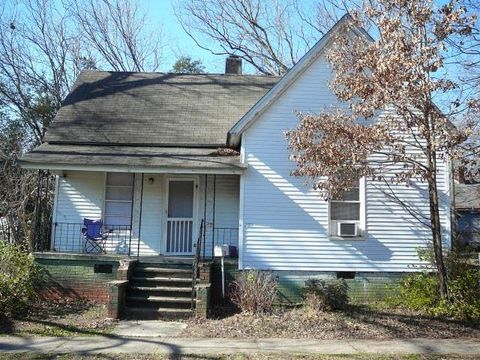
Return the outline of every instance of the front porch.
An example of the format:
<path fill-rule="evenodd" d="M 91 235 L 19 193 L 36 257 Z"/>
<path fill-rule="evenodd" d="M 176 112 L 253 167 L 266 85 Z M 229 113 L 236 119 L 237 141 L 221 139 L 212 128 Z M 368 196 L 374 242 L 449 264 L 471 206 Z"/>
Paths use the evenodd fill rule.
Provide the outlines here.
<path fill-rule="evenodd" d="M 162 261 L 170 257 L 189 259 L 195 254 L 198 246 L 199 256 L 204 259 L 212 258 L 214 245 L 227 245 L 238 248 L 239 174 L 193 174 L 113 173 L 88 171 L 63 171 L 57 175 L 51 238 L 38 249 L 43 252 L 116 255 L 123 255 L 129 257 L 147 257 L 154 260 L 157 255 Z M 85 219 L 96 219 L 101 221 L 101 234 L 103 235 L 100 247 L 92 246 L 86 235 Z"/>
<path fill-rule="evenodd" d="M 44 144 L 23 158 L 22 167 L 47 170 L 55 175 L 55 191 L 50 236 L 35 245 L 37 260 L 47 269 L 51 282 L 60 295 L 107 301 L 114 318 L 124 311 L 137 318 L 145 316 L 166 317 L 172 314 L 207 314 L 210 292 L 210 267 L 215 245 L 225 244 L 237 247 L 239 239 L 239 208 L 240 176 L 245 168 L 238 153 L 230 149 L 180 147 L 68 145 Z"/>

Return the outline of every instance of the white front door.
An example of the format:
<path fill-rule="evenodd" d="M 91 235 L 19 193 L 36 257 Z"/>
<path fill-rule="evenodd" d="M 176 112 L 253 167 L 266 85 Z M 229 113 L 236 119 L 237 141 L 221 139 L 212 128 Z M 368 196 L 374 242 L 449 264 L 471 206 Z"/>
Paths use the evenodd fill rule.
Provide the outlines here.
<path fill-rule="evenodd" d="M 168 196 L 166 230 L 166 254 L 173 255 L 191 255 L 194 251 L 193 240 L 195 220 L 194 222 L 195 206 L 195 181 L 188 179 L 169 179 L 167 185 Z"/>

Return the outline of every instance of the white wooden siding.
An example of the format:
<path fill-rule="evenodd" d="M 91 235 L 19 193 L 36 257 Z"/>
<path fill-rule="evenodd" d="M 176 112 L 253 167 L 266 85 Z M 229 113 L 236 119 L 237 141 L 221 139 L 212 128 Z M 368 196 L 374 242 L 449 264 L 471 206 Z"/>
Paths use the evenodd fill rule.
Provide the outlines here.
<path fill-rule="evenodd" d="M 327 86 L 332 71 L 322 56 L 286 90 L 281 96 L 242 136 L 242 155 L 249 167 L 243 176 L 241 192 L 242 204 L 240 224 L 242 237 L 240 267 L 262 269 L 320 271 L 414 271 L 413 265 L 418 263 L 417 248 L 424 246 L 430 235 L 429 231 L 399 205 L 392 202 L 377 188 L 378 184 L 366 182 L 366 232 L 364 240 L 333 240 L 328 238 L 328 203 L 321 199 L 306 180 L 292 177 L 290 173 L 296 166 L 290 159 L 284 132 L 297 126 L 298 120 L 294 112 L 316 112 L 338 102 Z M 401 186 L 395 187 L 396 195 L 409 202 L 416 208 L 428 216 L 428 199 L 424 184 L 418 184 L 418 188 Z M 441 218 L 445 237 L 449 242 L 449 202 L 447 168 L 446 163 L 440 163 L 439 186 L 442 203 Z"/>
<path fill-rule="evenodd" d="M 71 227 L 69 233 L 52 230 L 55 236 L 55 250 L 60 251 L 82 251 L 80 228 L 84 218 L 101 218 L 104 201 L 105 189 L 105 172 L 87 172 L 67 171 L 65 177 L 59 177 L 57 186 L 53 222 L 76 224 L 75 228 Z M 137 254 L 139 234 L 140 216 L 142 216 L 140 238 L 140 255 L 157 255 L 164 251 L 163 237 L 165 224 L 166 176 L 159 174 L 144 174 L 143 189 L 143 206 L 140 212 L 142 176 L 136 173 L 135 178 L 134 203 L 131 246 L 133 255 Z M 233 228 L 238 227 L 239 194 L 239 175 L 217 175 L 215 182 L 215 227 L 226 228 Z M 213 243 L 214 175 L 207 175 L 206 207 L 205 203 L 205 176 L 199 176 L 198 197 L 198 220 L 206 218 L 206 227 L 205 252 L 206 256 L 211 256 Z M 199 228 L 199 224 L 193 231 L 193 241 L 197 241 Z"/>
<path fill-rule="evenodd" d="M 103 205 L 105 177 L 104 173 L 98 172 L 77 172 L 73 171 L 66 173 L 66 177 L 60 176 L 58 179 L 56 192 L 58 197 L 55 202 L 56 206 L 53 221 L 54 225 L 53 229 L 54 241 L 51 246 L 57 251 L 81 251 L 80 233 L 79 224 L 83 224 L 83 218 L 101 218 Z M 56 229 L 55 223 L 59 224 Z M 73 224 L 67 226 L 62 224 Z"/>
<path fill-rule="evenodd" d="M 230 244 L 228 245 L 238 244 L 239 203 L 239 177 L 235 175 L 225 175 L 221 176 L 217 176 L 216 189 L 216 195 L 215 240 L 215 244 Z"/>
<path fill-rule="evenodd" d="M 200 213 L 199 217 L 205 219 L 205 255 L 208 257 L 212 255 L 212 248 L 214 233 L 214 228 L 238 228 L 239 220 L 239 185 L 240 177 L 237 175 L 208 175 L 207 177 L 201 176 L 199 181 L 200 193 Z M 216 243 L 222 242 L 223 231 L 216 231 L 214 235 L 218 237 L 215 240 Z M 238 243 L 238 230 L 231 235 L 235 237 Z M 205 202 L 205 184 L 206 186 L 206 205 Z M 215 208 L 215 218 L 212 216 Z M 227 233 L 227 237 L 231 234 Z"/>
<path fill-rule="evenodd" d="M 156 174 L 145 174 L 143 186 L 143 207 L 141 213 L 140 254 L 144 256 L 147 255 L 157 255 L 161 252 L 163 228 L 163 215 L 165 200 L 164 187 L 164 176 Z M 141 174 L 137 174 L 137 188 L 135 194 L 135 208 L 138 209 L 135 213 L 134 222 L 134 229 L 139 227 L 140 213 L 141 183 Z M 134 232 L 135 243 L 138 245 L 138 231 Z M 133 254 L 137 255 L 137 249 L 133 249 Z"/>

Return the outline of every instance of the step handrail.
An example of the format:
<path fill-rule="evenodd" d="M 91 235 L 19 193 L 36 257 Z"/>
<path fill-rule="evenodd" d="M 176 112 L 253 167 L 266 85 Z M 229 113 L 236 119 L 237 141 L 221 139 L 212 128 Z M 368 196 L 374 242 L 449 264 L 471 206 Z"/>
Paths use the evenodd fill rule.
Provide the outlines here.
<path fill-rule="evenodd" d="M 195 253 L 192 265 L 192 285 L 191 304 L 191 308 L 193 311 L 195 304 L 196 291 L 195 287 L 197 278 L 199 260 L 201 252 L 201 244 L 203 235 L 204 227 L 204 220 L 202 219 L 201 221 L 199 234 L 195 247 Z"/>

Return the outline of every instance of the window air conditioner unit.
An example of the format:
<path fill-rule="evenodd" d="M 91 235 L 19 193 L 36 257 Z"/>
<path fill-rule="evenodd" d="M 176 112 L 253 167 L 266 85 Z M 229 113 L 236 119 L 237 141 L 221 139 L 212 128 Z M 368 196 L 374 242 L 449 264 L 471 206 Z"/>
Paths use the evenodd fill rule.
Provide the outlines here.
<path fill-rule="evenodd" d="M 358 224 L 355 222 L 337 222 L 337 236 L 344 237 L 354 237 L 358 236 Z"/>

